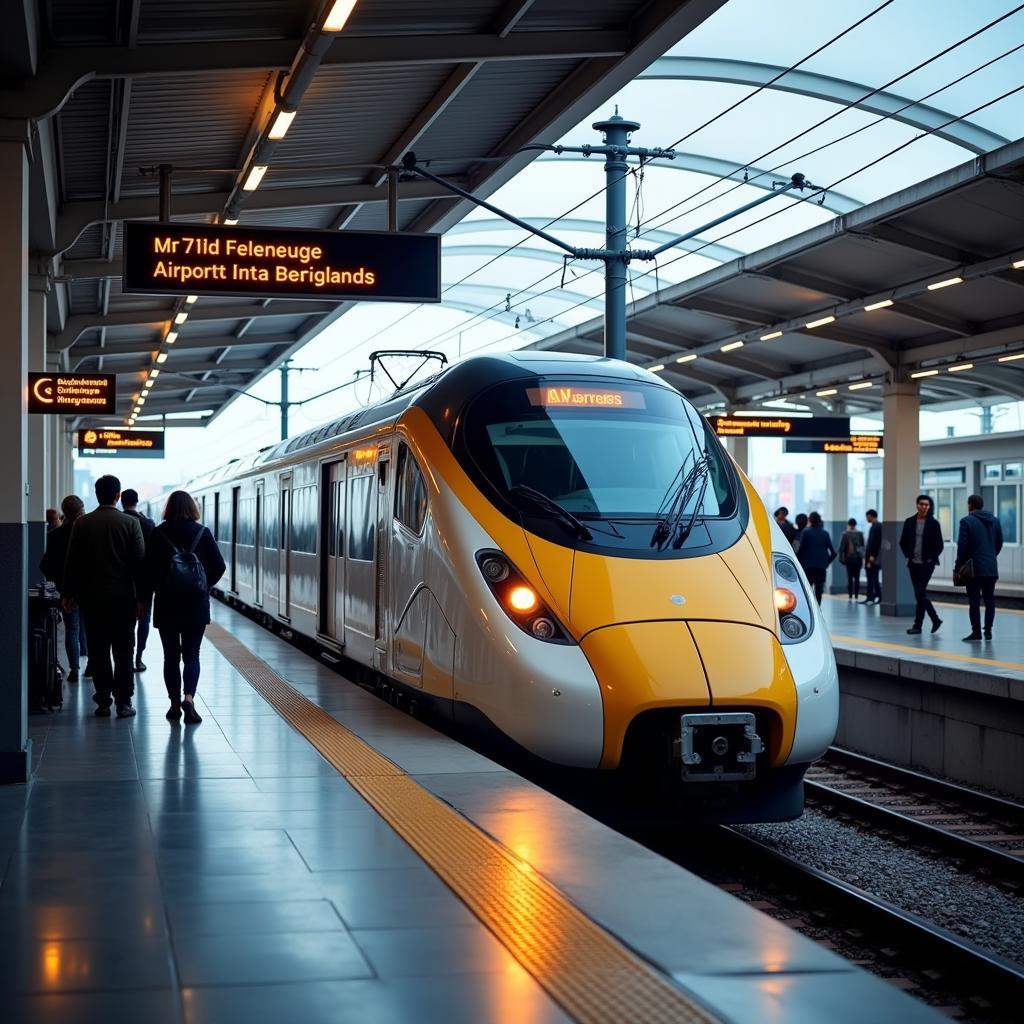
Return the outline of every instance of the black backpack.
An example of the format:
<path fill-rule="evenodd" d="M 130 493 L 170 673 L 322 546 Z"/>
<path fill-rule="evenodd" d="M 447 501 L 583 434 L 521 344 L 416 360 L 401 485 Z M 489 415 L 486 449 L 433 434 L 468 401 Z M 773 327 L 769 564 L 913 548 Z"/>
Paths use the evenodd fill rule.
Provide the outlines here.
<path fill-rule="evenodd" d="M 187 550 L 180 548 L 165 534 L 165 538 L 174 550 L 165 577 L 162 589 L 163 593 L 172 598 L 187 599 L 207 595 L 208 591 L 205 568 L 195 552 L 203 534 L 202 527 Z"/>

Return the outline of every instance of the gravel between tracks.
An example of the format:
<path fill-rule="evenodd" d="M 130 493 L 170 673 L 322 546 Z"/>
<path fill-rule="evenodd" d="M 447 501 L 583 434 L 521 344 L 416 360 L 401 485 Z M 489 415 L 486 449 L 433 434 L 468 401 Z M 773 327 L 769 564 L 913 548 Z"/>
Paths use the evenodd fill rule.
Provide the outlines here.
<path fill-rule="evenodd" d="M 742 831 L 788 854 L 943 927 L 985 949 L 1017 963 L 1024 963 L 1024 901 L 1019 899 L 940 860 L 870 834 L 809 809 L 800 820 L 791 823 L 737 827 Z"/>

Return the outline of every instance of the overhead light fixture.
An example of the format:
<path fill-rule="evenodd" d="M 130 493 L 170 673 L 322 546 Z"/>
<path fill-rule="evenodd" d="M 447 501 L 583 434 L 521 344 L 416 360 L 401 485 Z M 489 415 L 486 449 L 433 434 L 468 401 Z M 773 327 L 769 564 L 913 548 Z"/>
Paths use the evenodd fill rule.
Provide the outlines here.
<path fill-rule="evenodd" d="M 338 32 L 343 29 L 355 6 L 357 0 L 336 0 L 328 14 L 323 26 L 323 32 Z"/>
<path fill-rule="evenodd" d="M 159 375 L 160 371 L 156 366 L 150 371 L 150 378 L 155 379 Z"/>
<path fill-rule="evenodd" d="M 888 298 L 864 306 L 864 311 L 872 311 L 894 305 L 894 300 Z"/>
<path fill-rule="evenodd" d="M 867 389 L 873 387 L 873 382 L 869 381 L 863 381 L 848 385 L 848 390 L 853 391 Z"/>
<path fill-rule="evenodd" d="M 813 329 L 833 322 L 837 319 L 833 314 L 825 317 L 809 322 L 803 326 L 807 329 Z"/>
<path fill-rule="evenodd" d="M 835 395 L 839 392 L 837 388 L 831 388 L 827 389 L 816 391 L 816 397 L 826 397 Z"/>
<path fill-rule="evenodd" d="M 188 318 L 188 311 L 182 311 L 177 314 L 174 319 L 174 323 L 177 325 L 183 324 Z"/>
<path fill-rule="evenodd" d="M 197 301 L 198 297 L 197 295 L 188 295 L 185 300 L 187 304 L 192 305 Z"/>
<path fill-rule="evenodd" d="M 780 330 L 778 330 L 766 334 L 761 336 L 760 339 L 762 341 L 768 341 L 782 336 L 784 332 Z"/>
<path fill-rule="evenodd" d="M 947 368 L 948 372 L 953 373 L 960 372 L 972 369 L 975 365 L 971 362 L 964 363 L 953 366 Z"/>
<path fill-rule="evenodd" d="M 646 368 L 651 372 L 659 372 L 664 370 L 665 368 L 664 364 L 657 364 Z"/>
<path fill-rule="evenodd" d="M 169 331 L 165 338 L 165 343 L 169 345 L 174 344 L 177 339 L 178 332 L 174 331 Z"/>
<path fill-rule="evenodd" d="M 296 111 L 291 111 L 280 109 L 277 113 L 268 132 L 268 138 L 275 140 L 283 139 L 296 115 Z"/>
<path fill-rule="evenodd" d="M 676 359 L 676 363 L 685 363 L 693 361 L 697 359 L 698 357 L 696 353 L 689 353 Z"/>
<path fill-rule="evenodd" d="M 158 354 L 156 358 L 156 363 L 160 364 L 164 363 L 168 357 L 168 353 L 164 352 Z"/>
<path fill-rule="evenodd" d="M 140 395 L 137 401 L 137 406 L 140 407 L 145 403 L 146 399 L 146 395 Z"/>
<path fill-rule="evenodd" d="M 233 226 L 238 224 L 238 218 L 225 218 L 222 223 L 227 226 Z"/>
<path fill-rule="evenodd" d="M 998 362 L 1009 362 L 1024 359 L 1024 351 L 1016 353 L 1002 356 L 998 358 Z"/>
<path fill-rule="evenodd" d="M 915 379 L 929 377 L 939 374 L 939 369 L 930 369 L 928 370 L 923 370 L 911 373 L 910 378 Z"/>
<path fill-rule="evenodd" d="M 932 291 L 937 290 L 961 283 L 963 283 L 964 279 L 963 277 L 958 275 L 950 278 L 931 283 L 927 285 L 927 290 Z"/>
<path fill-rule="evenodd" d="M 743 347 L 745 343 L 741 340 L 736 340 L 721 347 L 720 351 L 724 353 Z"/>
<path fill-rule="evenodd" d="M 255 191 L 259 185 L 268 168 L 268 165 L 261 165 L 257 164 L 252 166 L 246 179 L 243 185 L 243 190 L 248 191 Z"/>
<path fill-rule="evenodd" d="M 1016 270 L 1024 269 L 1024 259 L 1020 259 L 1012 262 L 1011 267 Z"/>

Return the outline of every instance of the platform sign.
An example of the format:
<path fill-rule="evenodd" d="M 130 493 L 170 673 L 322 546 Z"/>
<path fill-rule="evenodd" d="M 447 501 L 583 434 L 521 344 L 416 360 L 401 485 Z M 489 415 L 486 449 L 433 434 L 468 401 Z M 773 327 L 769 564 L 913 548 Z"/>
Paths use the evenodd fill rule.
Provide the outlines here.
<path fill-rule="evenodd" d="M 848 454 L 877 455 L 883 448 L 883 436 L 875 434 L 853 435 L 845 439 L 799 439 L 786 440 L 784 447 L 785 453 L 814 454 Z"/>
<path fill-rule="evenodd" d="M 440 235 L 391 232 L 337 231 L 142 222 L 125 222 L 124 230 L 122 291 L 134 293 L 269 298 L 420 302 L 440 302 Z"/>
<path fill-rule="evenodd" d="M 77 431 L 77 447 L 79 456 L 89 457 L 104 456 L 118 456 L 136 458 L 163 458 L 165 453 L 165 434 L 161 431 L 148 431 L 136 430 L 126 431 L 102 428 L 90 428 Z"/>
<path fill-rule="evenodd" d="M 712 416 L 708 419 L 719 438 L 734 437 L 789 437 L 824 439 L 849 440 L 851 434 L 849 417 L 800 417 L 767 415 L 761 416 L 732 416 L 720 415 Z"/>
<path fill-rule="evenodd" d="M 31 414 L 113 414 L 116 410 L 116 375 L 105 374 L 53 373 L 29 372 L 28 377 L 28 398 L 27 411 Z"/>

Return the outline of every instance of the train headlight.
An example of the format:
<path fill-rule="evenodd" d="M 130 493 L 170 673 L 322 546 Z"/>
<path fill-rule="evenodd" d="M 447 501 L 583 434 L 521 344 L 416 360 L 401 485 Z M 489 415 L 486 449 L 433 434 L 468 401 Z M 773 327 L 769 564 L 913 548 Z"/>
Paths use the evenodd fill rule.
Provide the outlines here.
<path fill-rule="evenodd" d="M 574 642 L 536 592 L 500 551 L 479 551 L 476 556 L 477 564 L 492 593 L 508 617 L 521 629 L 536 639 L 553 643 L 568 644 Z"/>
<path fill-rule="evenodd" d="M 809 636 L 813 627 L 813 610 L 805 587 L 796 564 L 788 554 L 774 553 L 772 559 L 774 582 L 773 600 L 779 619 L 779 637 L 782 644 L 800 643 Z"/>

